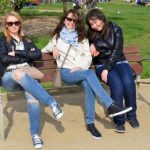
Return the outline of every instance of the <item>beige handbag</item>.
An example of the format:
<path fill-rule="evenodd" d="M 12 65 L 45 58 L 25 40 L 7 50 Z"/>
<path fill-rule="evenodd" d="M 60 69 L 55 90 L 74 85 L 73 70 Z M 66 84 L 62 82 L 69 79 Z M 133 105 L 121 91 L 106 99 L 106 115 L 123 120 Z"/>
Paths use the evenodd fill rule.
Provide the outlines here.
<path fill-rule="evenodd" d="M 62 82 L 61 75 L 60 71 L 63 66 L 63 65 L 68 54 L 70 50 L 71 46 L 70 46 L 65 56 L 63 61 L 62 62 L 61 66 L 58 68 L 56 70 L 54 78 L 54 87 L 58 88 L 62 87 Z"/>

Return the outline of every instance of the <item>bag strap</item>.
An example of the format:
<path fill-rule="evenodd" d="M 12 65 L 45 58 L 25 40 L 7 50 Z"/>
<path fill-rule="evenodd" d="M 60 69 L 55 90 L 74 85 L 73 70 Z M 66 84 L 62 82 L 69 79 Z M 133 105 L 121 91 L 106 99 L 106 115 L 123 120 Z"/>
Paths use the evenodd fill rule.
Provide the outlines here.
<path fill-rule="evenodd" d="M 68 50 L 62 62 L 62 63 L 58 69 L 61 69 L 67 57 L 71 47 L 71 45 L 70 45 Z"/>

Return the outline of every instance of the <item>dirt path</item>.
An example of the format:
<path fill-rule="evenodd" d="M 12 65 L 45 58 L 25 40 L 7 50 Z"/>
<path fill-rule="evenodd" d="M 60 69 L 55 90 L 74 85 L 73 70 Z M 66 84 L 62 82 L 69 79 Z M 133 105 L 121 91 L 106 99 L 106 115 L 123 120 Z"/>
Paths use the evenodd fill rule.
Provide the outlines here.
<path fill-rule="evenodd" d="M 128 123 L 125 124 L 126 130 L 127 132 L 123 134 L 119 134 L 114 131 L 114 126 L 109 118 L 106 118 L 103 108 L 100 105 L 96 104 L 96 117 L 95 124 L 98 129 L 102 134 L 103 138 L 100 140 L 96 140 L 92 138 L 90 134 L 89 135 L 85 128 L 84 115 L 84 96 L 83 92 L 79 93 L 72 93 L 68 94 L 56 95 L 55 98 L 59 101 L 64 112 L 63 118 L 59 121 L 54 120 L 52 117 L 52 113 L 48 107 L 42 109 L 42 113 L 41 128 L 42 129 L 41 136 L 44 142 L 43 150 L 150 150 L 150 96 L 150 85 L 143 85 L 141 84 L 137 102 L 138 106 L 137 114 L 141 125 L 139 129 L 132 129 Z M 0 150 L 34 150 L 29 132 L 28 116 L 26 108 L 26 102 L 20 96 L 20 99 L 9 101 L 4 101 L 4 113 L 5 127 L 6 141 L 0 141 Z"/>

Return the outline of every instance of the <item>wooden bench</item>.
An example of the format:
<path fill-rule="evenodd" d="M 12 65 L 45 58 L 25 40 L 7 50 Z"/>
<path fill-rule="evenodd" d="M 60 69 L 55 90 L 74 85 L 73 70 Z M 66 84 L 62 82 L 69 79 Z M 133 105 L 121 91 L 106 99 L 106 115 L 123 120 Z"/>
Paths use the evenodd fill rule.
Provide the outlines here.
<path fill-rule="evenodd" d="M 124 49 L 124 53 L 126 58 L 131 66 L 134 72 L 135 80 L 136 84 L 137 82 L 138 88 L 140 83 L 145 83 L 150 84 L 150 82 L 148 79 L 147 81 L 142 79 L 141 80 L 141 75 L 143 71 L 142 62 L 145 61 L 149 61 L 150 59 L 150 58 L 142 58 L 141 54 L 140 53 L 140 49 L 138 47 L 134 46 L 128 46 L 130 47 L 125 47 Z"/>
<path fill-rule="evenodd" d="M 53 87 L 53 82 L 56 69 L 56 63 L 52 56 L 52 54 L 43 54 L 42 59 L 42 60 L 37 61 L 34 63 L 34 67 L 35 66 L 41 70 L 44 73 L 45 77 L 41 80 L 40 81 L 41 83 L 50 82 L 51 84 L 51 88 L 47 87 L 47 89 L 52 95 L 52 93 L 55 94 L 67 92 L 69 91 L 70 92 L 80 91 L 82 87 L 78 88 L 75 86 L 65 86 L 65 85 L 61 88 L 57 88 Z M 133 69 L 135 74 L 134 74 L 136 78 L 135 82 L 136 81 L 139 85 L 140 82 L 138 82 L 141 76 L 142 70 L 143 72 L 142 63 L 143 60 L 140 54 L 140 52 L 139 48 L 134 46 L 132 46 L 124 48 L 124 52 L 126 57 Z M 2 93 L 0 93 L 0 139 L 4 139 L 5 138 L 4 129 L 3 109 L 2 98 L 3 100 Z M 9 94 L 9 92 L 6 93 Z"/>

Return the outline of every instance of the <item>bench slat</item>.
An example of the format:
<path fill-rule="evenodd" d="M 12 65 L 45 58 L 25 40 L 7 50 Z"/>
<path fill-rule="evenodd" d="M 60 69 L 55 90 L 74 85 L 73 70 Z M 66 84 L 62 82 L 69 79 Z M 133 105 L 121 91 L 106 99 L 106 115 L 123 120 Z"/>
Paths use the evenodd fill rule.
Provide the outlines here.
<path fill-rule="evenodd" d="M 47 68 L 52 69 L 56 69 L 57 65 L 56 66 L 56 61 L 54 60 L 50 60 L 46 61 L 40 61 L 34 62 L 34 66 L 41 70 L 42 69 L 49 69 Z"/>
<path fill-rule="evenodd" d="M 53 55 L 52 57 L 52 53 L 43 53 L 42 56 L 42 60 L 45 60 L 43 61 L 48 60 L 54 60 Z"/>
<path fill-rule="evenodd" d="M 134 71 L 136 75 L 141 75 L 142 71 L 143 71 L 142 66 L 142 65 L 137 63 L 135 64 L 130 64 Z"/>
<path fill-rule="evenodd" d="M 138 47 L 134 46 L 128 46 L 130 47 L 125 47 L 123 51 L 125 53 L 123 54 L 130 53 L 140 53 L 140 49 Z"/>
<path fill-rule="evenodd" d="M 129 54 L 125 54 L 126 59 L 130 62 L 140 62 L 142 59 L 140 53 L 135 53 L 133 54 L 129 53 L 131 54 L 127 53 Z"/>

